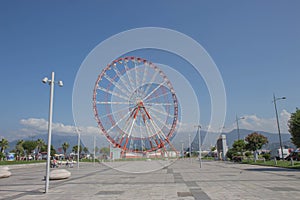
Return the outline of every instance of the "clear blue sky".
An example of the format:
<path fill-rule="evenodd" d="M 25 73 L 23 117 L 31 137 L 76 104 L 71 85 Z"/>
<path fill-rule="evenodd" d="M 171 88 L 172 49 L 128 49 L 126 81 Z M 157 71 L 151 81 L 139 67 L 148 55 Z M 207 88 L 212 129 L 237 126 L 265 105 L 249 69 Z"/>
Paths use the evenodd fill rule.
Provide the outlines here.
<path fill-rule="evenodd" d="M 290 112 L 294 112 L 296 107 L 300 107 L 299 79 L 300 69 L 300 1 L 294 1 L 198 1 L 122 1 L 68 1 L 64 0 L 44 1 L 28 1 L 2 0 L 0 4 L 0 82 L 1 100 L 0 109 L 1 113 L 0 130 L 0 136 L 20 131 L 23 127 L 20 123 L 21 119 L 36 118 L 48 119 L 49 87 L 41 83 L 41 79 L 46 76 L 50 77 L 51 72 L 55 70 L 56 78 L 64 81 L 64 88 L 55 88 L 54 116 L 53 121 L 69 125 L 74 124 L 72 114 L 72 91 L 76 74 L 81 64 L 89 52 L 102 41 L 115 34 L 129 29 L 141 27 L 163 27 L 179 31 L 191 37 L 201 44 L 211 56 L 221 73 L 225 86 L 227 97 L 227 114 L 225 126 L 231 126 L 234 122 L 236 114 L 240 116 L 249 115 L 255 115 L 262 119 L 274 119 L 274 108 L 272 102 L 273 91 L 278 96 L 286 96 L 287 100 L 278 102 L 279 113 L 284 109 Z M 203 124 L 207 125 L 209 118 L 202 115 Z"/>

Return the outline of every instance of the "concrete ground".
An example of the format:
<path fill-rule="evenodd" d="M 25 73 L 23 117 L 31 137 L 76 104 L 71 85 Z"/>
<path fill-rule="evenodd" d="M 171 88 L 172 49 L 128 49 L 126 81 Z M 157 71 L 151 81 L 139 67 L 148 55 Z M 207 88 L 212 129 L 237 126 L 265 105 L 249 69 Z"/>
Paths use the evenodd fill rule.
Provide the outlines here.
<path fill-rule="evenodd" d="M 49 193 L 45 194 L 45 182 L 43 179 L 46 170 L 45 164 L 14 166 L 9 166 L 12 174 L 9 178 L 4 178 L 0 179 L 0 199 L 12 200 L 13 199 L 28 199 L 32 200 L 39 199 L 49 199 L 53 200 L 58 199 L 126 199 L 170 199 L 195 200 L 226 199 L 230 200 L 239 199 L 255 199 L 259 200 L 278 199 L 300 199 L 300 171 L 278 168 L 246 165 L 214 161 L 203 162 L 200 170 L 199 161 L 186 159 L 187 160 L 178 160 L 174 162 L 170 160 L 164 161 L 127 161 L 107 163 L 106 164 L 80 163 L 80 167 L 65 168 L 72 173 L 70 179 L 50 181 Z"/>

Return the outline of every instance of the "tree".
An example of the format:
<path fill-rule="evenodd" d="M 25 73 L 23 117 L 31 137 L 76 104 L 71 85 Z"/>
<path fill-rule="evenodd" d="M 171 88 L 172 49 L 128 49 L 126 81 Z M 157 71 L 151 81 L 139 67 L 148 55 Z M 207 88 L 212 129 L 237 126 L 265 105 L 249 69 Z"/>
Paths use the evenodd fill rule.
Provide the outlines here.
<path fill-rule="evenodd" d="M 235 140 L 233 144 L 231 149 L 228 149 L 227 154 L 226 152 L 226 157 L 230 159 L 230 160 L 234 160 L 234 158 L 239 157 L 237 158 L 241 159 L 240 156 L 242 156 L 244 151 L 245 151 L 246 147 L 246 144 L 244 140 Z"/>
<path fill-rule="evenodd" d="M 76 145 L 72 147 L 72 151 L 76 153 L 77 153 L 78 149 L 78 145 Z M 81 154 L 82 150 L 83 149 L 81 145 L 79 147 L 79 154 Z"/>
<path fill-rule="evenodd" d="M 263 145 L 268 143 L 268 141 L 267 137 L 263 136 L 263 135 L 256 132 L 254 132 L 250 134 L 245 138 L 245 140 L 247 143 L 246 148 L 251 151 L 255 151 L 262 148 Z"/>
<path fill-rule="evenodd" d="M 296 109 L 296 112 L 292 113 L 291 112 L 291 116 L 288 122 L 289 132 L 290 132 L 292 137 L 291 138 L 292 143 L 298 147 L 299 149 L 300 145 L 300 111 L 297 107 Z"/>
<path fill-rule="evenodd" d="M 53 157 L 56 153 L 56 151 L 53 145 L 49 146 L 51 147 L 50 150 L 50 156 L 52 156 Z"/>
<path fill-rule="evenodd" d="M 45 144 L 45 143 L 43 139 L 39 139 L 36 141 L 36 145 L 38 146 L 36 146 L 38 153 L 40 153 L 42 148 Z"/>
<path fill-rule="evenodd" d="M 66 154 L 67 150 L 69 147 L 70 146 L 68 142 L 64 142 L 62 145 L 62 146 L 64 153 L 65 158 L 66 158 Z"/>
<path fill-rule="evenodd" d="M 37 142 L 35 141 L 30 140 L 26 140 L 25 142 L 24 140 L 22 147 L 23 145 L 24 150 L 26 150 L 27 154 L 30 155 L 37 146 Z"/>
<path fill-rule="evenodd" d="M 18 140 L 15 147 L 16 151 L 17 158 L 18 160 L 20 156 L 24 155 L 24 150 L 23 146 L 24 140 Z"/>
<path fill-rule="evenodd" d="M 0 152 L 4 154 L 4 150 L 8 148 L 9 148 L 9 144 L 8 140 L 4 139 L 6 138 L 1 138 L 3 139 L 0 141 Z"/>
<path fill-rule="evenodd" d="M 230 150 L 229 148 L 226 154 L 226 157 L 230 159 L 231 160 L 233 160 L 233 158 L 236 154 L 236 153 L 233 149 L 232 147 Z"/>
<path fill-rule="evenodd" d="M 107 155 L 109 154 L 110 150 L 108 147 L 103 147 L 100 149 L 100 153 Z"/>
<path fill-rule="evenodd" d="M 246 144 L 244 140 L 241 139 L 239 140 L 234 141 L 234 142 L 232 146 L 235 151 L 236 152 L 242 155 L 243 155 L 243 153 L 246 149 Z"/>
<path fill-rule="evenodd" d="M 89 151 L 87 147 L 84 147 L 83 150 L 83 151 L 86 155 Z"/>
<path fill-rule="evenodd" d="M 254 159 L 256 163 L 257 155 L 257 150 L 262 148 L 263 145 L 268 143 L 268 141 L 267 137 L 263 136 L 263 135 L 256 132 L 254 132 L 250 134 L 244 139 L 247 141 L 247 146 L 246 146 L 248 150 L 253 151 L 254 151 Z"/>
<path fill-rule="evenodd" d="M 216 149 L 216 147 L 214 146 L 212 147 L 211 148 L 211 152 L 214 152 Z"/>

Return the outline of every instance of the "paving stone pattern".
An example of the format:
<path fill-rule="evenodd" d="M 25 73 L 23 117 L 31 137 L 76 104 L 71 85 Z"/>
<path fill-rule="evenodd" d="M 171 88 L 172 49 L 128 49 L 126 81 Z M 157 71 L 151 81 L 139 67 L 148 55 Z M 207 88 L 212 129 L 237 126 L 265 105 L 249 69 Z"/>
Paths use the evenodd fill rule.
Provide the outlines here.
<path fill-rule="evenodd" d="M 43 179 L 46 169 L 45 164 L 14 166 L 9 166 L 12 175 L 8 178 L 4 178 L 0 179 L 0 199 L 11 200 L 15 199 L 22 200 L 26 199 L 35 200 L 49 199 L 53 200 L 60 199 L 70 199 L 74 200 L 81 199 L 125 199 L 151 199 L 160 200 L 169 199 L 192 200 L 227 200 L 247 199 L 251 200 L 286 199 L 300 200 L 300 193 L 299 189 L 300 179 L 300 170 L 295 170 L 238 164 L 214 161 L 203 162 L 201 169 L 198 160 L 178 160 L 163 166 L 159 170 L 151 171 L 151 164 L 157 169 L 158 164 L 154 161 L 126 161 L 113 163 L 111 166 L 115 165 L 122 166 L 122 169 L 131 169 L 135 168 L 140 169 L 139 173 L 129 173 L 113 169 L 101 163 L 80 163 L 80 168 L 65 168 L 72 173 L 70 179 L 50 181 L 49 193 L 45 194 L 45 182 Z M 141 167 L 147 164 L 147 172 L 142 173 Z"/>

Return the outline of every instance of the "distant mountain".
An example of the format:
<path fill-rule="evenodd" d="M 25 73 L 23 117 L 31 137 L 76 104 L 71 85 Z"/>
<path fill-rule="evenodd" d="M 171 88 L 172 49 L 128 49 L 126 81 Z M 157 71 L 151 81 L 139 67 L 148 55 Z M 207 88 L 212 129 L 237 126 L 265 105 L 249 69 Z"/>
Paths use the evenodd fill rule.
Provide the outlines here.
<path fill-rule="evenodd" d="M 208 133 L 205 131 L 201 131 L 201 135 L 202 147 L 203 150 L 210 150 L 211 146 L 215 146 L 217 138 L 222 134 L 226 134 L 227 144 L 230 149 L 233 143 L 238 137 L 236 128 L 228 133 Z M 198 147 L 198 136 L 196 131 L 191 132 L 182 132 L 175 134 L 171 141 L 172 145 L 179 151 L 183 148 L 185 149 L 189 147 L 189 142 L 191 142 L 193 146 Z M 64 135 L 52 133 L 52 139 L 51 143 L 57 151 L 61 149 L 61 147 L 64 142 L 68 142 L 70 145 L 68 152 L 71 152 L 73 146 L 77 145 L 78 139 L 77 135 Z M 269 142 L 264 148 L 269 149 L 279 148 L 279 138 L 278 133 L 272 133 L 261 131 L 257 131 L 259 133 L 267 137 Z M 93 150 L 93 136 L 81 136 L 81 145 L 87 147 L 91 153 Z M 281 134 L 283 145 L 294 148 L 294 145 L 290 141 L 291 135 L 287 133 L 283 133 Z M 97 136 L 96 143 L 96 147 L 100 148 L 109 146 L 109 144 L 104 136 Z M 48 138 L 48 134 L 43 134 L 28 138 L 23 138 L 23 140 L 32 140 L 43 139 L 47 143 Z M 241 140 L 255 131 L 243 129 L 239 129 Z M 9 142 L 9 151 L 15 148 L 17 140 Z"/>
<path fill-rule="evenodd" d="M 279 137 L 278 133 L 272 133 L 261 131 L 256 131 L 261 134 L 268 138 L 269 144 L 275 143 L 279 143 Z M 234 141 L 238 139 L 238 137 L 237 130 L 235 129 L 230 132 L 221 134 L 225 134 L 227 139 L 227 144 L 230 148 L 231 147 Z M 256 132 L 251 130 L 241 129 L 239 129 L 240 135 L 240 139 L 242 139 L 246 138 L 246 136 L 254 132 Z M 291 135 L 288 133 L 281 133 L 282 142 L 289 143 L 290 143 L 290 141 Z"/>
<path fill-rule="evenodd" d="M 237 129 L 235 129 L 229 132 L 224 132 L 220 134 L 218 133 L 208 133 L 205 131 L 201 131 L 201 133 L 202 149 L 207 150 L 209 150 L 212 145 L 213 147 L 216 143 L 216 139 L 222 134 L 226 135 L 227 143 L 228 147 L 231 148 L 234 141 L 238 139 Z M 182 148 L 187 148 L 189 143 L 189 134 L 191 137 L 191 141 L 193 145 L 194 146 L 198 146 L 198 135 L 194 132 L 187 132 L 183 133 L 177 133 L 173 140 L 172 139 L 172 143 L 177 150 L 181 150 L 182 146 L 184 147 Z M 271 133 L 262 131 L 255 131 L 257 132 L 263 135 L 268 138 L 269 143 L 264 148 L 271 149 L 280 147 L 279 142 L 279 137 L 278 133 Z M 281 136 L 283 145 L 289 146 L 290 147 L 294 147 L 294 146 L 290 141 L 291 135 L 288 133 L 281 133 Z M 242 129 L 239 129 L 240 137 L 240 139 L 243 139 L 248 135 L 254 132 L 256 132 L 252 130 Z M 209 135 L 205 138 L 206 134 L 210 134 Z"/>

